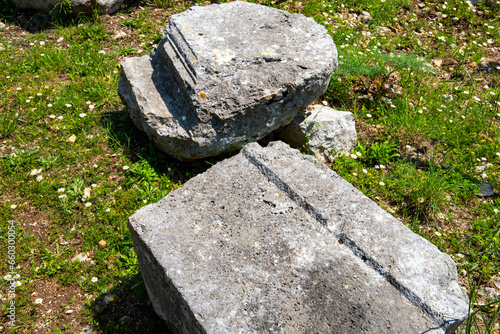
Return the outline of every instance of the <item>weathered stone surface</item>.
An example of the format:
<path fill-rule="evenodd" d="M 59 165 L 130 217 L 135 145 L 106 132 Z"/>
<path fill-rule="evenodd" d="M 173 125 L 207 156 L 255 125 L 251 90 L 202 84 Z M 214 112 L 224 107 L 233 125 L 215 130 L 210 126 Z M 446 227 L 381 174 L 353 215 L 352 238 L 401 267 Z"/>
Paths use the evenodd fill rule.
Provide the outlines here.
<path fill-rule="evenodd" d="M 124 1 L 125 0 L 97 0 L 97 7 L 99 10 L 101 14 L 111 14 L 119 10 Z"/>
<path fill-rule="evenodd" d="M 76 14 L 80 13 L 91 14 L 93 13 L 94 9 L 98 9 L 101 14 L 110 14 L 116 12 L 120 7 L 123 4 L 124 0 L 71 0 L 72 9 Z M 25 10 L 35 10 L 47 12 L 51 11 L 55 6 L 64 0 L 13 0 L 13 2 L 17 8 Z"/>
<path fill-rule="evenodd" d="M 92 6 L 93 4 L 95 5 L 95 0 L 94 1 L 90 0 L 71 0 L 72 10 L 76 13 L 82 13 L 91 14 L 95 6 Z"/>
<path fill-rule="evenodd" d="M 338 111 L 326 106 L 320 105 L 314 105 L 302 113 L 299 112 L 292 123 L 287 126 L 280 134 L 280 137 L 293 147 L 298 148 L 306 145 L 316 156 L 320 161 L 327 162 L 332 162 L 337 153 L 349 154 L 351 148 L 355 147 L 357 139 L 354 117 L 352 113 L 343 111 Z"/>
<path fill-rule="evenodd" d="M 119 94 L 126 105 L 136 125 L 147 133 L 162 150 L 182 161 L 215 155 L 239 148 L 248 143 L 258 140 L 279 127 L 290 123 L 297 112 L 305 108 L 326 90 L 333 71 L 337 66 L 337 52 L 332 39 L 321 25 L 316 24 L 313 19 L 260 5 L 239 1 L 220 5 L 193 7 L 187 11 L 171 17 L 157 50 L 143 57 L 124 59 L 119 88 Z"/>
<path fill-rule="evenodd" d="M 451 333 L 466 317 L 468 308 L 467 299 L 456 281 L 456 266 L 452 259 L 426 240 L 414 233 L 323 164 L 277 141 L 264 149 L 255 143 L 247 145 L 240 154 L 217 164 L 158 202 L 140 209 L 128 221 L 146 287 L 155 310 L 176 333 L 323 333 Z"/>
<path fill-rule="evenodd" d="M 478 191 L 479 189 L 478 195 L 481 197 L 491 197 L 495 196 L 493 187 L 490 184 L 486 183 L 481 183 L 479 184 L 478 185 Z"/>

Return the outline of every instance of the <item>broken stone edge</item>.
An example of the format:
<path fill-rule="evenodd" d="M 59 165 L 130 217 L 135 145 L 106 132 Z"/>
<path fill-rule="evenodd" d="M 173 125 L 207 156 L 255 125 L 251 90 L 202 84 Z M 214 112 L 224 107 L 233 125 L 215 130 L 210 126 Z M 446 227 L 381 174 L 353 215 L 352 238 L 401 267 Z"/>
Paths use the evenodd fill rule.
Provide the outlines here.
<path fill-rule="evenodd" d="M 93 15 L 95 9 L 97 9 L 101 15 L 114 13 L 119 10 L 124 1 L 125 0 L 118 0 L 114 2 L 109 0 L 71 0 L 71 7 L 75 14 Z M 14 0 L 13 2 L 19 10 L 36 10 L 49 13 L 57 7 L 64 0 L 46 0 L 43 2 L 38 2 L 27 0 Z"/>

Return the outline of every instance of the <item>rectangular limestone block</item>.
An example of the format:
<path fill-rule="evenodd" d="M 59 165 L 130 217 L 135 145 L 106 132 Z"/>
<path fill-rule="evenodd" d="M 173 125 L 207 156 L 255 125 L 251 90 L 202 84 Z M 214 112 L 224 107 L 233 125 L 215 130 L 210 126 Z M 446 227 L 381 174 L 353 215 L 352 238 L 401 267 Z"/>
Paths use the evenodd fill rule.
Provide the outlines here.
<path fill-rule="evenodd" d="M 457 283 L 456 266 L 452 259 L 426 240 L 412 232 L 401 223 L 324 165 L 282 143 L 274 143 L 265 149 L 254 143 L 247 146 L 237 155 L 215 165 L 157 203 L 142 208 L 129 218 L 129 225 L 146 287 L 155 310 L 174 333 L 429 333 L 452 333 L 468 315 L 468 299 Z"/>

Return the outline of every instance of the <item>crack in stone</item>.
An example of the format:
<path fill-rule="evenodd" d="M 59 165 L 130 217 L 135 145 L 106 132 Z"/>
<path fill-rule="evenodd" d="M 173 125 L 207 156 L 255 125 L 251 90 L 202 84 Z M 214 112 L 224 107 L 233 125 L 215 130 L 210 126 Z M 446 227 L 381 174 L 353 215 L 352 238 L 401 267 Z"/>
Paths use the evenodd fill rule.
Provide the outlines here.
<path fill-rule="evenodd" d="M 342 233 L 336 233 L 327 228 L 327 219 L 310 204 L 286 184 L 279 176 L 269 169 L 266 165 L 259 161 L 247 150 L 243 149 L 242 152 L 246 159 L 250 162 L 270 181 L 307 212 L 311 217 L 317 221 L 338 239 L 340 243 L 345 245 L 359 258 L 365 263 L 372 268 L 390 284 L 406 297 L 408 301 L 423 311 L 434 321 L 438 324 L 438 327 L 429 329 L 426 332 L 430 330 L 445 328 L 447 324 L 460 319 L 445 319 L 443 315 L 435 311 L 418 296 L 402 284 L 381 265 L 371 257 L 352 240 Z"/>

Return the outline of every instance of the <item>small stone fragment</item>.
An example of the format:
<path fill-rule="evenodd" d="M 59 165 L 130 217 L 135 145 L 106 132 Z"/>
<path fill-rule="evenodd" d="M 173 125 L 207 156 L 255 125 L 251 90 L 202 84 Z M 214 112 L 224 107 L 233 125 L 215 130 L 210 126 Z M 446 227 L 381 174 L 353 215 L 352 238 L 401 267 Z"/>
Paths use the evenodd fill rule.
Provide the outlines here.
<path fill-rule="evenodd" d="M 486 183 L 481 183 L 479 184 L 478 185 L 479 191 L 478 196 L 483 197 L 492 197 L 494 196 L 494 192 L 493 188 L 490 184 Z"/>
<path fill-rule="evenodd" d="M 367 20 L 372 20 L 372 18 L 369 12 L 365 11 L 362 12 L 362 17 L 363 19 L 369 21 Z"/>
<path fill-rule="evenodd" d="M 437 59 L 433 59 L 433 63 L 438 67 L 440 67 L 442 65 L 443 61 L 442 59 L 436 58 Z"/>
<path fill-rule="evenodd" d="M 110 14 L 117 11 L 125 0 L 71 0 L 71 10 L 76 14 L 83 13 L 81 14 L 91 15 L 94 13 L 94 9 L 98 10 L 100 14 Z M 15 6 L 22 10 L 32 10 L 45 12 L 49 12 L 65 0 L 12 0 Z"/>
<path fill-rule="evenodd" d="M 496 276 L 493 276 L 491 280 L 497 289 L 500 290 L 500 277 Z"/>
<path fill-rule="evenodd" d="M 338 111 L 326 106 L 320 105 L 314 105 L 307 110 L 297 115 L 292 123 L 287 126 L 280 134 L 281 138 L 295 148 L 299 148 L 304 146 L 313 152 L 320 161 L 327 162 L 332 162 L 338 153 L 349 154 L 352 147 L 355 147 L 357 140 L 354 117 L 352 113 L 343 111 Z"/>
<path fill-rule="evenodd" d="M 76 140 L 76 135 L 74 135 L 70 136 L 67 140 L 67 142 L 74 143 Z"/>
<path fill-rule="evenodd" d="M 107 243 L 105 240 L 100 240 L 99 244 L 101 247 L 105 247 Z"/>
<path fill-rule="evenodd" d="M 392 31 L 388 28 L 384 26 L 378 26 L 377 29 L 381 34 L 384 34 L 390 32 Z"/>
<path fill-rule="evenodd" d="M 104 301 L 107 305 L 108 304 L 113 301 L 115 301 L 113 300 L 117 297 L 116 296 L 112 294 L 109 294 L 104 297 Z"/>
<path fill-rule="evenodd" d="M 85 253 L 81 253 L 76 255 L 71 259 L 72 262 L 77 260 L 83 262 L 85 262 L 89 260 L 89 258 Z"/>
<path fill-rule="evenodd" d="M 500 297 L 500 293 L 497 289 L 489 287 L 483 287 L 478 290 L 477 294 L 482 297 L 494 300 L 498 299 Z"/>
<path fill-rule="evenodd" d="M 86 187 L 84 190 L 83 200 L 89 199 L 91 195 L 91 187 Z"/>
<path fill-rule="evenodd" d="M 112 36 L 112 39 L 119 39 L 127 36 L 127 34 L 126 33 L 122 31 L 118 31 L 115 35 Z"/>
<path fill-rule="evenodd" d="M 121 322 L 129 321 L 130 319 L 130 317 L 126 315 L 122 317 L 118 320 Z"/>

